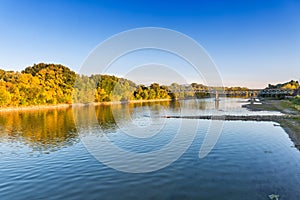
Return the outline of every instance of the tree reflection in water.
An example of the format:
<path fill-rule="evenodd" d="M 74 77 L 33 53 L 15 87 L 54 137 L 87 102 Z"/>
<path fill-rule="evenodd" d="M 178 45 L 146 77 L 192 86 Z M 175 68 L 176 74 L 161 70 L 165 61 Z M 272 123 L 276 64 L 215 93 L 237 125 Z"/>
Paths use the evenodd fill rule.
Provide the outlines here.
<path fill-rule="evenodd" d="M 33 151 L 42 153 L 56 151 L 64 147 L 70 146 L 80 141 L 78 131 L 82 130 L 85 131 L 96 125 L 99 129 L 100 126 L 104 134 L 116 132 L 119 128 L 117 124 L 120 123 L 125 124 L 130 123 L 134 116 L 135 112 L 141 112 L 141 109 L 150 110 L 149 113 L 145 112 L 145 115 L 150 115 L 155 112 L 155 116 L 164 115 L 163 110 L 167 109 L 176 111 L 180 110 L 180 104 L 176 101 L 163 101 L 161 102 L 146 102 L 123 104 L 101 105 L 96 106 L 90 105 L 84 106 L 80 106 L 73 108 L 64 108 L 24 111 L 13 111 L 0 113 L 0 143 L 8 142 L 9 143 L 21 143 L 26 145 Z"/>
<path fill-rule="evenodd" d="M 72 113 L 72 109 L 68 108 L 61 108 L 59 109 L 42 110 L 24 111 L 16 111 L 6 112 L 0 113 L 0 138 L 1 142 L 5 142 L 3 141 L 14 143 L 20 142 L 27 145 L 34 151 L 44 152 L 55 151 L 64 147 L 72 145 L 78 141 L 78 136 L 75 125 L 73 119 Z"/>

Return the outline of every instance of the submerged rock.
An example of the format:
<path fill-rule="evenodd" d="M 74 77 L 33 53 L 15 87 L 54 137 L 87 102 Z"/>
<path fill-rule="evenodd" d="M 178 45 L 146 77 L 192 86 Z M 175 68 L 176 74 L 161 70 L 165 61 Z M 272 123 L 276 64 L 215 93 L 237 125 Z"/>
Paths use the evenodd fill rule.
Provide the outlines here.
<path fill-rule="evenodd" d="M 279 195 L 273 194 L 272 194 L 268 196 L 270 197 L 269 198 L 272 200 L 279 200 Z"/>

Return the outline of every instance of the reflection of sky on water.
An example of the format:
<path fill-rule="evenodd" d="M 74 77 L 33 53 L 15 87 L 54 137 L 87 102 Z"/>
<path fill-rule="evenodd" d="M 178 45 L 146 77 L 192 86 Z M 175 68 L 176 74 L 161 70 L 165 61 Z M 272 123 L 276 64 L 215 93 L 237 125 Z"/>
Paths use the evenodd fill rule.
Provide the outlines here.
<path fill-rule="evenodd" d="M 251 111 L 245 108 L 242 108 L 242 105 L 247 104 L 249 103 L 248 99 L 230 98 L 221 98 L 219 99 L 221 100 L 216 102 L 214 98 L 210 98 L 206 99 L 191 100 L 185 101 L 179 101 L 180 103 L 181 111 L 181 115 L 281 115 L 281 113 L 280 112 L 272 111 Z M 169 115 L 173 115 L 177 113 L 175 112 L 171 113 L 169 113 Z"/>

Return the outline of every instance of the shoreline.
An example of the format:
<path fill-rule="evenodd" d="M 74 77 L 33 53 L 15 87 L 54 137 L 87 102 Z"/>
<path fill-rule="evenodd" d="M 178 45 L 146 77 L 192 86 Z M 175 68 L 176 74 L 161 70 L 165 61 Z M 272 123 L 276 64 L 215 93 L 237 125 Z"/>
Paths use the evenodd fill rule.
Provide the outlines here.
<path fill-rule="evenodd" d="M 277 121 L 280 125 L 285 131 L 287 133 L 294 144 L 295 147 L 299 150 L 300 150 L 300 133 L 298 128 L 293 126 L 293 125 L 289 124 L 294 120 L 290 119 L 290 123 L 287 119 L 282 119 Z"/>
<path fill-rule="evenodd" d="M 0 108 L 0 113 L 8 112 L 19 111 L 31 111 L 44 110 L 61 109 L 72 107 L 72 104 L 58 104 L 54 105 L 37 105 L 29 106 L 13 107 L 8 107 Z"/>
<path fill-rule="evenodd" d="M 5 107 L 1 108 L 0 106 L 0 113 L 18 111 L 29 111 L 44 110 L 63 109 L 75 107 L 88 106 L 92 105 L 96 106 L 101 105 L 109 105 L 128 104 L 144 103 L 153 102 L 161 102 L 174 101 L 171 99 L 153 99 L 149 100 L 139 100 L 119 101 L 102 102 L 88 103 L 81 103 L 69 104 L 65 104 L 45 105 L 36 105 L 30 106 L 10 107 Z"/>

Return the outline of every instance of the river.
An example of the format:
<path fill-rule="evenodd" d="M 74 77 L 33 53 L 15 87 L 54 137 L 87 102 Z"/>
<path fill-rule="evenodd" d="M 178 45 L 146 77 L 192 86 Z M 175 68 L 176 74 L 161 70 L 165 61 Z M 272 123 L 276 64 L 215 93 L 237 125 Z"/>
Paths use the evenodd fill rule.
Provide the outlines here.
<path fill-rule="evenodd" d="M 300 154 L 284 130 L 274 122 L 234 121 L 217 121 L 193 119 L 174 119 L 161 117 L 168 115 L 259 115 L 281 115 L 276 112 L 252 112 L 240 106 L 246 103 L 245 99 L 229 98 L 217 102 L 212 99 L 190 100 L 171 102 L 161 102 L 88 106 L 47 110 L 24 111 L 20 112 L 16 111 L 0 113 L 0 200 L 21 199 L 204 199 L 217 200 L 222 199 L 239 200 L 268 199 L 270 194 L 279 195 L 279 199 L 300 200 Z M 117 149 L 108 147 L 108 143 Z"/>

